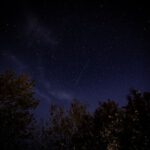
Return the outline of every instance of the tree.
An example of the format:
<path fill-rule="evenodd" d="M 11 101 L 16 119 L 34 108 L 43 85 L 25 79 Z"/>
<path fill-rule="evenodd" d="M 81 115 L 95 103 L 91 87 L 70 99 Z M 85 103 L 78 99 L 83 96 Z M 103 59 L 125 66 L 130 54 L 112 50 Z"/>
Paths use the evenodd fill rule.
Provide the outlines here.
<path fill-rule="evenodd" d="M 74 150 L 78 149 L 79 150 L 87 149 L 92 149 L 93 147 L 91 143 L 92 143 L 92 125 L 93 121 L 91 116 L 87 110 L 86 109 L 85 105 L 82 104 L 76 100 L 74 100 L 70 105 L 69 109 L 65 109 L 62 107 L 55 105 L 51 105 L 50 110 L 50 120 L 47 128 L 44 133 L 45 137 L 43 141 L 48 140 L 46 145 L 49 145 L 49 147 L 47 147 L 48 150 L 50 146 L 53 149 L 64 150 Z"/>
<path fill-rule="evenodd" d="M 122 131 L 122 113 L 121 109 L 119 109 L 118 105 L 113 101 L 109 100 L 106 102 L 100 103 L 99 107 L 96 110 L 94 115 L 95 129 L 95 137 L 97 137 L 97 139 L 96 139 L 99 146 L 99 148 L 110 150 L 116 150 L 120 149 L 120 143 L 119 138 Z"/>
<path fill-rule="evenodd" d="M 123 124 L 122 123 L 124 132 L 123 130 L 122 142 L 123 150 L 127 149 L 132 150 L 136 149 L 139 150 L 148 150 L 150 146 L 150 106 L 150 93 L 146 92 L 142 93 L 136 90 L 132 90 L 129 96 L 128 97 L 128 103 L 126 107 L 125 108 L 125 116 Z"/>
<path fill-rule="evenodd" d="M 33 87 L 33 83 L 29 78 L 29 77 L 25 75 L 21 75 L 17 76 L 15 73 L 11 72 L 7 72 L 3 74 L 0 74 L 0 149 L 11 149 L 15 148 L 16 150 L 20 146 L 25 142 L 30 142 L 26 140 L 31 136 L 32 126 L 32 124 L 34 120 L 32 112 L 32 110 L 36 108 L 38 104 L 38 102 L 34 97 Z"/>
<path fill-rule="evenodd" d="M 81 103 L 77 101 L 73 101 L 70 108 L 69 113 L 69 117 L 72 123 L 72 129 L 74 134 L 72 134 L 72 145 L 74 150 L 88 150 L 92 149 L 94 150 L 95 147 L 94 142 L 93 125 L 93 117 L 87 110 L 86 106 Z"/>

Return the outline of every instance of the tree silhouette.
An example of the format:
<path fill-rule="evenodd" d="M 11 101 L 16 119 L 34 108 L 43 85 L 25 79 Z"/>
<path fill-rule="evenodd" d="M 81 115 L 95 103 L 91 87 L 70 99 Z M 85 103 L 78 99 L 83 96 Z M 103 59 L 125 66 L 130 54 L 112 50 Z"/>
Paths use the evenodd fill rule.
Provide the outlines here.
<path fill-rule="evenodd" d="M 98 108 L 96 109 L 94 117 L 95 127 L 95 131 L 98 143 L 99 143 L 99 148 L 103 147 L 105 149 L 111 150 L 110 149 L 114 150 L 118 150 L 120 147 L 120 143 L 119 138 L 122 131 L 121 122 L 122 124 L 122 112 L 121 110 L 115 102 L 113 101 L 108 100 L 108 101 L 101 103 L 100 104 Z"/>
<path fill-rule="evenodd" d="M 22 150 L 26 149 L 45 150 L 51 149 L 52 150 L 98 150 L 149 150 L 150 144 L 150 93 L 146 92 L 142 93 L 136 90 L 132 90 L 128 97 L 127 105 L 123 107 L 118 106 L 116 102 L 112 100 L 110 100 L 100 103 L 94 112 L 89 112 L 86 107 L 87 106 L 76 100 L 73 100 L 68 108 L 57 105 L 50 105 L 49 120 L 46 125 L 42 127 L 34 124 L 33 110 L 37 107 L 38 103 L 34 96 L 34 83 L 30 80 L 28 76 L 24 75 L 17 75 L 12 72 L 7 72 L 0 75 L 0 150 L 12 150 L 10 149 Z"/>
<path fill-rule="evenodd" d="M 148 150 L 150 146 L 150 106 L 150 93 L 146 92 L 142 94 L 142 93 L 136 90 L 132 90 L 129 96 L 128 97 L 128 103 L 126 107 L 125 108 L 125 114 L 124 121 L 122 125 L 124 130 L 122 138 L 122 148 L 123 150 L 128 149 L 135 150 L 133 149 L 142 150 Z"/>
<path fill-rule="evenodd" d="M 44 134 L 47 135 L 45 139 L 49 141 L 49 147 L 47 147 L 48 150 L 50 146 L 52 149 L 71 150 L 91 150 L 89 149 L 98 150 L 96 149 L 105 150 L 123 150 L 127 149 L 132 150 L 148 150 L 150 145 L 150 128 L 149 130 L 150 122 L 150 93 L 140 93 L 135 90 L 133 90 L 128 98 L 128 104 L 124 107 L 119 107 L 115 101 L 109 100 L 102 103 L 98 106 L 93 114 L 88 112 L 84 105 L 77 101 L 72 102 L 69 109 L 67 111 L 66 109 L 56 105 L 51 105 L 50 118 L 50 122 L 47 129 Z"/>
<path fill-rule="evenodd" d="M 36 108 L 38 101 L 34 98 L 33 87 L 33 82 L 25 75 L 21 75 L 17 76 L 15 73 L 11 72 L 7 72 L 3 74 L 0 74 L 0 149 L 21 149 L 20 147 L 23 143 L 28 142 L 30 142 L 26 140 L 31 136 L 33 117 L 32 110 Z"/>
<path fill-rule="evenodd" d="M 62 107 L 55 105 L 51 105 L 50 110 L 50 121 L 46 131 L 45 129 L 45 133 L 46 137 L 45 139 L 49 140 L 49 145 L 55 149 L 67 150 L 67 149 L 71 150 L 82 149 L 92 149 L 88 146 L 92 143 L 92 139 L 91 141 L 90 136 L 92 136 L 92 123 L 93 123 L 91 115 L 89 113 L 84 105 L 76 100 L 74 100 L 70 105 L 69 109 L 66 110 Z"/>

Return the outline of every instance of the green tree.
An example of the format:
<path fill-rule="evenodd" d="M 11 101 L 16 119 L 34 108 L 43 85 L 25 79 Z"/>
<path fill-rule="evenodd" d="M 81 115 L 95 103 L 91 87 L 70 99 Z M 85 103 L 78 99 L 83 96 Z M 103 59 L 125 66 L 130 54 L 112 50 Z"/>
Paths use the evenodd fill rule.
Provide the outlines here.
<path fill-rule="evenodd" d="M 29 78 L 29 77 L 25 75 L 21 75 L 17 76 L 15 73 L 11 72 L 7 72 L 3 74 L 0 74 L 0 149 L 13 149 L 13 148 L 17 149 L 21 149 L 20 146 L 25 142 L 29 142 L 28 139 L 31 135 L 33 128 L 32 124 L 34 119 L 33 117 L 32 110 L 35 109 L 38 104 L 38 102 L 34 97 L 33 87 L 33 83 Z"/>

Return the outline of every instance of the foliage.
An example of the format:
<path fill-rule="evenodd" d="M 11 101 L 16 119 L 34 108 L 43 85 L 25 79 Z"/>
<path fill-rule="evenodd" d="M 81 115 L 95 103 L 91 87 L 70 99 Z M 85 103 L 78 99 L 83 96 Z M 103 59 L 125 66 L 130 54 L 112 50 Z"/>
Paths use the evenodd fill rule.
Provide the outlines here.
<path fill-rule="evenodd" d="M 150 144 L 150 93 L 146 92 L 142 93 L 136 90 L 132 90 L 128 96 L 127 100 L 127 105 L 123 107 L 118 106 L 117 102 L 110 100 L 100 103 L 94 112 L 89 112 L 86 106 L 77 100 L 73 100 L 68 108 L 53 104 L 50 105 L 49 117 L 49 121 L 42 127 L 34 124 L 35 120 L 33 116 L 33 110 L 38 106 L 38 101 L 34 97 L 34 89 L 33 91 L 34 83 L 25 75 L 21 75 L 17 76 L 15 73 L 9 72 L 0 75 L 0 149 L 5 150 L 17 149 L 22 150 L 22 149 L 49 150 L 47 149 L 56 150 L 103 150 L 149 150 Z"/>
<path fill-rule="evenodd" d="M 150 145 L 150 128 L 149 130 L 150 122 L 150 93 L 146 92 L 142 94 L 136 90 L 133 90 L 128 97 L 128 104 L 124 107 L 119 107 L 114 100 L 109 100 L 99 104 L 94 113 L 94 114 L 88 112 L 85 106 L 77 101 L 73 101 L 68 112 L 64 108 L 56 106 L 51 106 L 51 110 L 50 115 L 51 120 L 49 124 L 49 128 L 47 133 L 47 138 L 50 142 L 52 138 L 55 144 L 50 147 L 52 147 L 55 145 L 55 149 L 63 149 L 76 150 L 74 149 L 83 150 L 97 149 L 106 150 L 123 150 L 127 149 L 132 150 L 148 150 Z"/>
<path fill-rule="evenodd" d="M 5 74 L 1 74 L 0 77 L 0 141 L 1 149 L 11 149 L 19 147 L 19 143 L 21 143 L 27 139 L 27 137 L 31 136 L 32 125 L 31 125 L 33 121 L 33 116 L 31 110 L 36 108 L 36 107 L 38 103 L 35 99 L 33 95 L 33 84 L 34 83 L 29 80 L 28 76 L 24 75 L 17 76 L 15 73 L 11 72 L 6 72 Z"/>
<path fill-rule="evenodd" d="M 113 101 L 108 100 L 108 101 L 101 104 L 99 106 L 96 110 L 95 113 L 95 119 L 94 117 L 95 125 L 96 137 L 98 137 L 97 141 L 101 141 L 101 145 L 102 143 L 104 147 L 108 149 L 115 149 L 115 150 L 119 149 L 120 145 L 119 142 L 119 138 L 122 131 L 121 122 L 122 124 L 122 111 L 119 109 L 117 104 Z"/>
<path fill-rule="evenodd" d="M 122 138 L 123 149 L 133 149 L 144 150 L 148 150 L 150 146 L 150 106 L 150 93 L 147 92 L 143 93 L 143 94 L 136 90 L 132 90 L 130 95 L 128 97 L 128 103 L 126 107 L 125 108 L 125 114 L 124 121 L 122 125 L 124 130 Z"/>
<path fill-rule="evenodd" d="M 80 147 L 86 147 L 84 146 L 88 143 L 87 142 L 83 143 L 84 142 L 83 139 L 88 137 L 84 136 L 89 132 L 85 132 L 91 126 L 88 126 L 91 120 L 91 117 L 89 113 L 87 112 L 86 107 L 79 102 L 75 100 L 71 103 L 69 110 L 66 110 L 62 107 L 55 105 L 51 105 L 50 110 L 50 119 L 49 123 L 50 125 L 45 132 L 48 134 L 45 134 L 48 140 L 49 138 L 51 145 L 57 149 L 85 149 Z"/>

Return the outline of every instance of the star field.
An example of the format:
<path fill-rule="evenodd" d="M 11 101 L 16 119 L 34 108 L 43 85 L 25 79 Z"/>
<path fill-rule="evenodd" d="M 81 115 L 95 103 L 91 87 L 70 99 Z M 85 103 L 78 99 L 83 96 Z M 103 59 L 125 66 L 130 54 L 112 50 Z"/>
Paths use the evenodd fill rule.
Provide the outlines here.
<path fill-rule="evenodd" d="M 6 70 L 14 70 L 18 73 L 28 73 L 36 82 L 36 96 L 41 100 L 41 104 L 39 110 L 41 116 L 45 115 L 47 106 L 52 102 L 64 105 L 68 105 L 73 98 L 76 98 L 88 104 L 91 110 L 96 106 L 98 102 L 109 98 L 115 100 L 121 105 L 126 103 L 125 98 L 130 88 L 135 88 L 146 91 L 150 90 L 149 80 L 150 72 L 150 54 L 149 52 L 150 46 L 149 42 L 150 38 L 150 21 L 149 10 L 146 3 L 138 4 L 139 3 L 133 4 L 127 2 L 114 2 L 102 1 L 73 3 L 71 2 L 50 2 L 45 0 L 40 2 L 12 2 L 3 4 L 1 11 L 0 34 L 0 71 L 2 72 Z"/>

